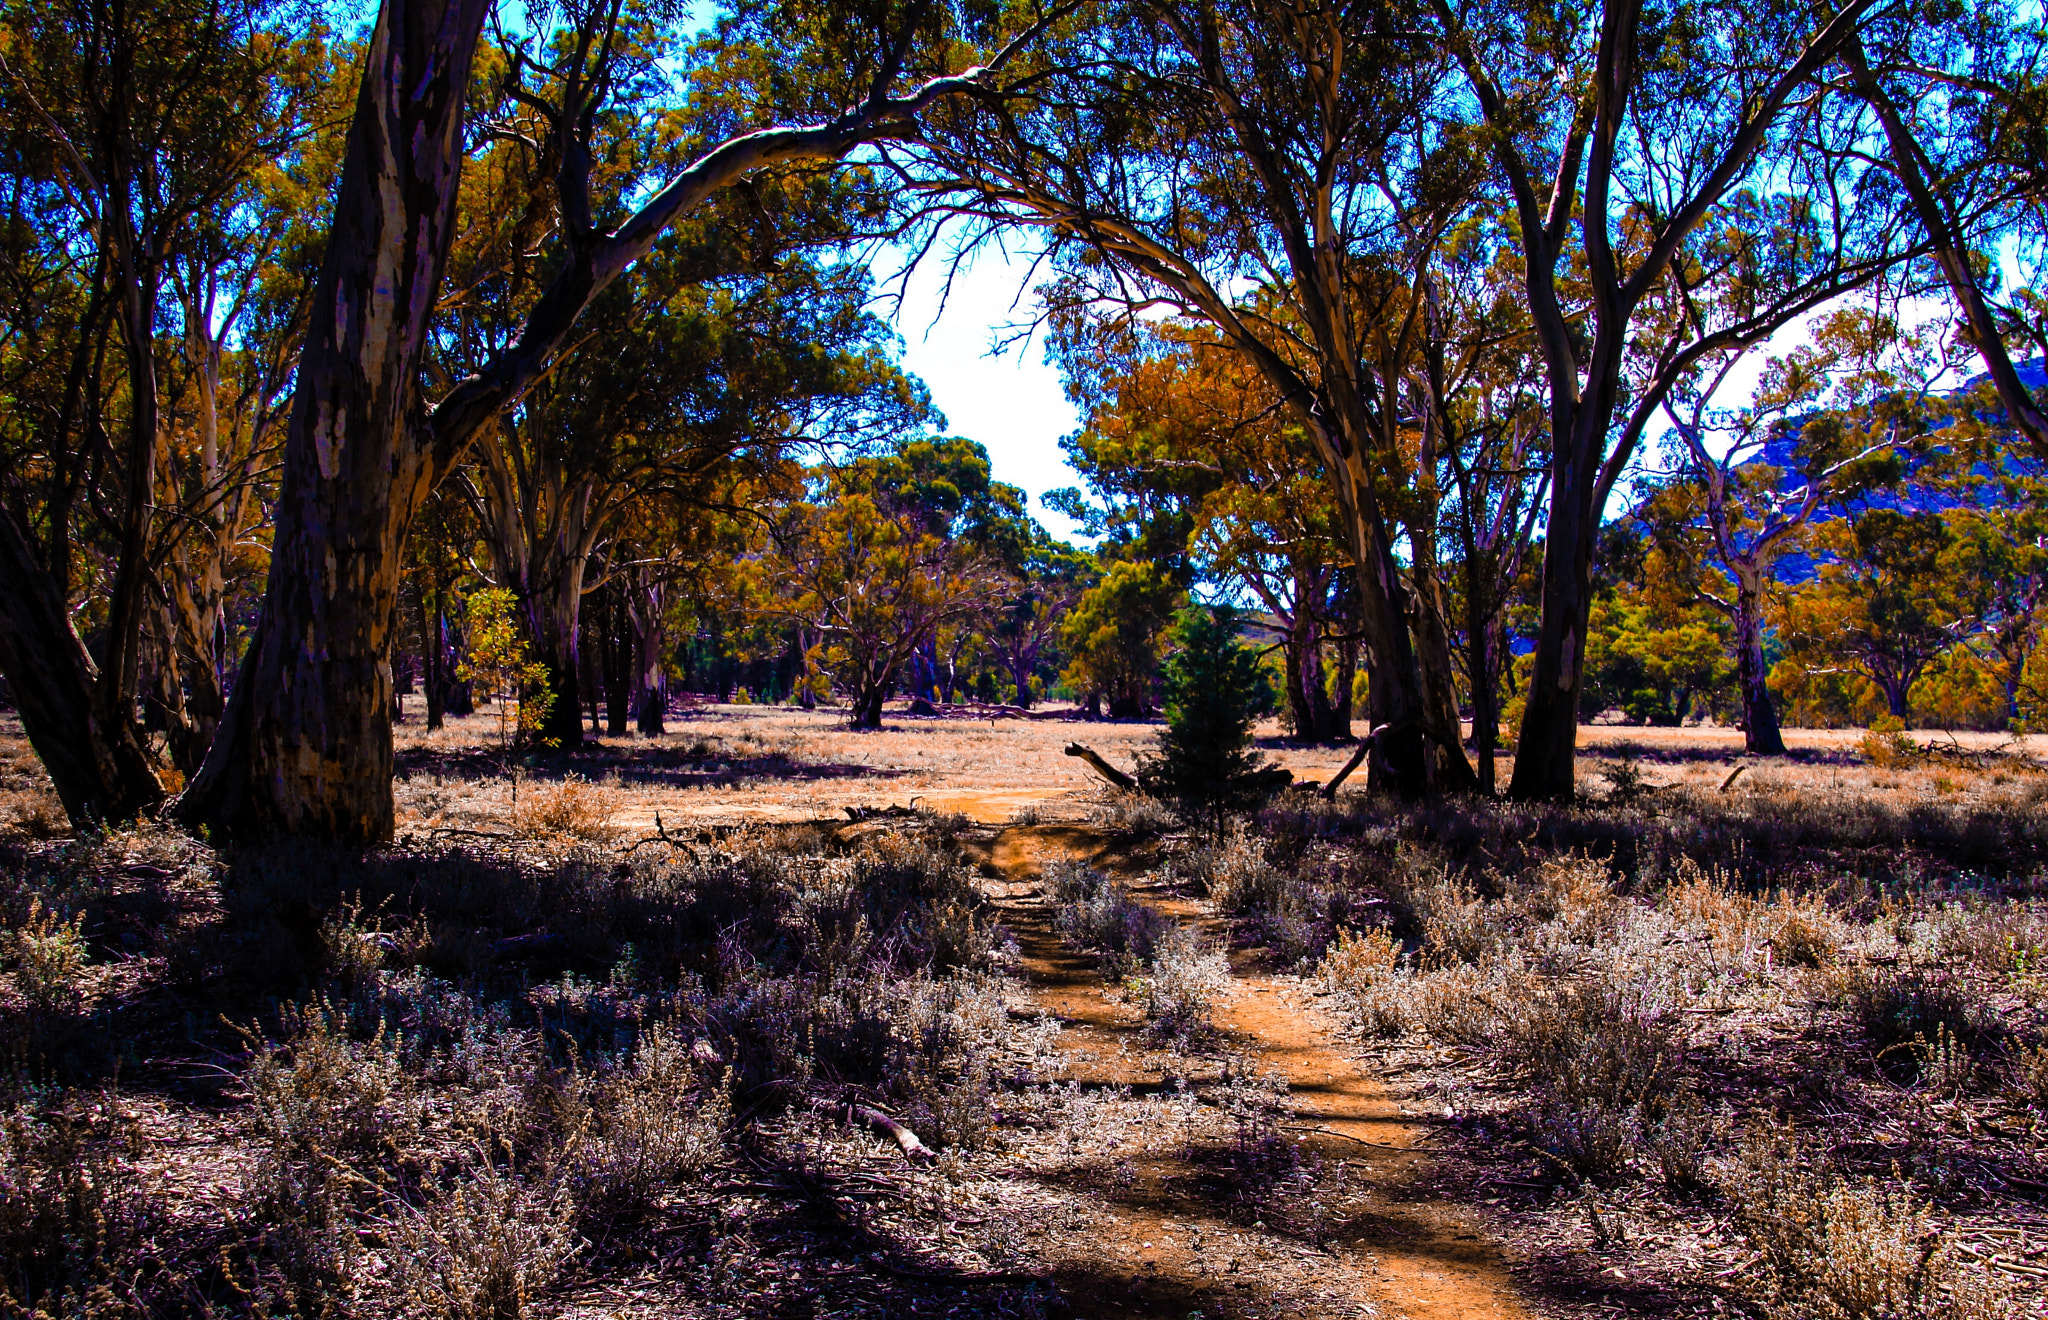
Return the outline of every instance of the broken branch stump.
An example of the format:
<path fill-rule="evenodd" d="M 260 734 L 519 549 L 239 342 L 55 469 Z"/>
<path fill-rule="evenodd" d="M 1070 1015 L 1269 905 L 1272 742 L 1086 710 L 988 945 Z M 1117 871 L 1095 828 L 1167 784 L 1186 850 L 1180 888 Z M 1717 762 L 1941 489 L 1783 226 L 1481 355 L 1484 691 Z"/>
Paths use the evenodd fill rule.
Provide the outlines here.
<path fill-rule="evenodd" d="M 1069 743 L 1064 750 L 1065 755 L 1080 758 L 1113 786 L 1127 790 L 1134 790 L 1138 787 L 1137 782 L 1132 776 L 1116 768 L 1094 750 L 1078 743 Z"/>

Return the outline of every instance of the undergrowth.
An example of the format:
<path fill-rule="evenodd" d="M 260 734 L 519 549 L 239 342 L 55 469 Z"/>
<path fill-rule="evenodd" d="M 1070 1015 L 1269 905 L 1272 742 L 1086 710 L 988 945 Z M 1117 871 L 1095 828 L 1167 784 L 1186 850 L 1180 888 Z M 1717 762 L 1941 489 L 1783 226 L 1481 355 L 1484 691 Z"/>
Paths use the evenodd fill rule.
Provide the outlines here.
<path fill-rule="evenodd" d="M 953 841 L 959 822 L 927 817 L 846 844 L 820 828 L 762 829 L 720 841 L 604 855 L 580 842 L 603 835 L 602 790 L 575 782 L 521 803 L 528 832 L 557 842 L 513 853 L 406 849 L 367 855 L 287 844 L 223 855 L 161 830 L 97 836 L 17 852 L 0 867 L 0 913 L 7 917 L 0 1039 L 9 1043 L 0 1136 L 0 1314 L 419 1315 L 500 1320 L 537 1313 L 641 1223 L 734 1178 L 783 1117 L 858 1105 L 885 1112 L 942 1151 L 983 1146 L 1020 1074 L 1000 978 L 1010 948 Z M 121 1089 L 139 1032 L 197 1033 L 222 1063 L 202 1072 L 234 1130 L 222 1138 L 236 1154 L 199 1201 L 175 1190 Z M 102 992 L 121 965 L 146 969 L 162 990 L 125 983 L 121 1002 Z"/>

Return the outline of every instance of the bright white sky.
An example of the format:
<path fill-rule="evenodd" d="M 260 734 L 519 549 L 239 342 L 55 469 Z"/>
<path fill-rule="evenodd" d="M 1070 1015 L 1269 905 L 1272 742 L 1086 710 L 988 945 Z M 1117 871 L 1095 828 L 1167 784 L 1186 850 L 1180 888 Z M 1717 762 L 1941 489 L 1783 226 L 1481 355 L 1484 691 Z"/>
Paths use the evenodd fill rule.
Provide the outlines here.
<path fill-rule="evenodd" d="M 1044 340 L 1037 336 L 994 356 L 993 344 L 1004 326 L 1029 320 L 1036 310 L 1032 293 L 1020 290 L 1029 273 L 1029 260 L 989 249 L 955 277 L 949 294 L 945 291 L 945 264 L 936 253 L 911 276 L 895 325 L 905 344 L 903 366 L 925 382 L 951 433 L 978 441 L 988 448 L 995 478 L 1022 488 L 1030 497 L 1032 514 L 1057 537 L 1074 538 L 1077 525 L 1039 503 L 1046 491 L 1083 483 L 1066 461 L 1058 441 L 1080 427 L 1080 415 L 1064 394 L 1058 371 L 1044 359 Z M 878 277 L 886 280 L 895 270 L 886 254 L 876 265 Z"/>

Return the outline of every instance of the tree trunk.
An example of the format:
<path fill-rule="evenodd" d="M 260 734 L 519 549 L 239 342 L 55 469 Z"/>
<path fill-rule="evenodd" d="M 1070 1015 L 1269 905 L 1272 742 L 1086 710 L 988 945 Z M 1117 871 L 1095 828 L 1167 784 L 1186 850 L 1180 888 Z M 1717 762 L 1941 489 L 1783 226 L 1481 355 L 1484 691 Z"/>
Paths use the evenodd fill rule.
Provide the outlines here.
<path fill-rule="evenodd" d="M 1021 709 L 1030 710 L 1034 704 L 1031 689 L 1031 672 L 1034 667 L 1035 655 L 1028 657 L 1020 652 L 1011 655 L 1009 665 L 1016 691 L 1013 703 Z"/>
<path fill-rule="evenodd" d="M 867 683 L 860 692 L 856 693 L 853 701 L 849 726 L 857 730 L 879 730 L 882 726 L 884 704 L 894 675 L 886 675 L 879 681 Z"/>
<path fill-rule="evenodd" d="M 1359 661 L 1359 643 L 1354 639 L 1348 638 L 1336 644 L 1337 665 L 1331 713 L 1331 742 L 1348 742 L 1352 738 L 1353 694 Z"/>
<path fill-rule="evenodd" d="M 446 705 L 446 656 L 441 631 L 440 594 L 437 590 L 433 607 L 429 608 L 426 592 L 419 593 L 416 601 L 422 663 L 422 682 L 426 705 L 426 727 L 430 730 L 443 728 Z"/>
<path fill-rule="evenodd" d="M 1292 620 L 1285 620 L 1288 627 L 1283 649 L 1285 661 L 1285 698 L 1294 735 L 1300 741 L 1312 743 L 1318 741 L 1321 730 L 1314 710 L 1310 704 L 1304 672 L 1307 653 L 1314 645 L 1314 630 L 1298 597 Z"/>
<path fill-rule="evenodd" d="M 1900 720 L 1906 728 L 1911 728 L 1909 700 L 1911 680 L 1888 669 L 1878 669 L 1872 673 L 1885 696 L 1889 713 Z"/>
<path fill-rule="evenodd" d="M 601 634 L 603 640 L 601 653 L 605 674 L 607 734 L 621 737 L 631 732 L 635 716 L 632 704 L 635 657 L 630 623 L 623 599 L 621 583 L 615 579 L 602 589 Z"/>
<path fill-rule="evenodd" d="M 32 544 L 11 513 L 0 511 L 0 662 L 29 739 L 45 767 L 69 819 L 77 826 L 129 820 L 160 803 L 164 794 L 132 713 L 109 722 L 102 719 L 97 697 L 101 678 L 90 654 L 74 630 L 62 595 L 36 560 Z"/>
<path fill-rule="evenodd" d="M 1745 734 L 1746 751 L 1755 755 L 1783 756 L 1786 750 L 1774 704 L 1767 682 L 1767 671 L 1763 649 L 1760 603 L 1753 592 L 1738 590 L 1733 616 Z"/>
<path fill-rule="evenodd" d="M 1587 462 L 1597 469 L 1598 457 L 1575 456 L 1574 422 L 1582 421 L 1592 404 L 1583 402 L 1553 426 L 1569 437 L 1554 449 L 1556 468 L 1541 571 L 1541 616 L 1509 793 L 1520 800 L 1569 800 L 1575 793 L 1575 762 L 1586 631 L 1592 597 L 1591 565 L 1598 517 L 1592 505 L 1597 473 L 1576 470 Z"/>
<path fill-rule="evenodd" d="M 175 763 L 188 777 L 199 771 L 225 711 L 226 697 L 221 686 L 216 645 L 221 629 L 220 601 L 223 594 L 218 556 L 211 554 L 204 570 L 197 575 L 173 571 L 170 582 L 173 615 L 171 633 L 183 655 L 184 709 L 188 735 L 184 747 L 174 752 Z M 194 594 L 194 575 L 199 579 L 200 595 Z"/>
<path fill-rule="evenodd" d="M 543 747 L 570 752 L 582 745 L 584 738 L 581 710 L 580 610 L 585 559 L 570 553 L 546 555 L 543 584 L 532 588 L 526 610 L 538 660 L 545 667 L 552 703 L 533 735 Z"/>
<path fill-rule="evenodd" d="M 155 322 L 160 284 L 153 260 L 144 257 L 126 214 L 108 218 L 111 240 L 121 255 L 117 261 L 117 309 L 129 385 L 127 449 L 121 479 L 121 512 L 116 563 L 108 599 L 104 639 L 99 648 L 99 680 L 95 693 L 96 719 L 105 726 L 134 721 L 143 630 L 150 583 L 149 538 L 155 510 L 155 475 L 159 420 L 159 397 L 155 365 Z M 108 202 L 124 207 L 132 190 L 125 181 L 111 187 Z"/>
<path fill-rule="evenodd" d="M 1432 784 L 1439 791 L 1472 791 L 1479 783 L 1464 753 L 1454 679 L 1455 667 L 1440 578 L 1434 553 L 1418 549 L 1414 564 L 1415 638 L 1432 738 L 1427 751 L 1432 758 Z"/>
<path fill-rule="evenodd" d="M 1387 536 L 1383 518 L 1360 502 L 1370 497 L 1374 476 L 1364 468 L 1361 445 L 1339 446 L 1326 443 L 1341 473 L 1335 489 L 1351 543 L 1358 593 L 1360 631 L 1370 659 L 1369 724 L 1381 734 L 1372 740 L 1368 769 L 1368 789 L 1407 798 L 1424 797 L 1437 787 L 1430 750 L 1432 713 L 1409 623 L 1410 595 L 1402 580 L 1402 567 Z"/>
<path fill-rule="evenodd" d="M 633 704 L 639 732 L 650 737 L 663 735 L 665 710 L 664 613 L 663 586 L 657 581 L 639 581 L 633 585 L 634 596 L 629 605 L 634 647 Z"/>
<path fill-rule="evenodd" d="M 1477 565 L 1467 564 L 1466 621 L 1467 667 L 1473 717 L 1473 737 L 1478 785 L 1481 791 L 1490 795 L 1496 790 L 1495 750 L 1497 746 L 1499 714 L 1496 667 L 1498 661 L 1493 648 L 1492 623 L 1479 592 Z"/>
<path fill-rule="evenodd" d="M 228 834 L 298 834 L 364 843 L 387 842 L 393 829 L 389 654 L 404 536 L 431 487 L 431 435 L 418 407 L 419 366 L 455 221 L 467 85 L 488 0 L 385 0 L 369 42 L 331 227 L 296 382 L 263 611 L 206 765 L 181 801 L 180 816 Z"/>

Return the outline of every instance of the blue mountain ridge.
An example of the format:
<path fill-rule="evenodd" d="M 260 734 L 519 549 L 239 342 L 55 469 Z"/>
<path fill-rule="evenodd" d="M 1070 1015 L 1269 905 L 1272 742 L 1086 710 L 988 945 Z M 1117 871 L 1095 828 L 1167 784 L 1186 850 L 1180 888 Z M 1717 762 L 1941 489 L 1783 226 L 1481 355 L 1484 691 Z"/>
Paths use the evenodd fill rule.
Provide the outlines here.
<path fill-rule="evenodd" d="M 1897 491 L 1874 491 L 1859 496 L 1857 502 L 1860 509 L 1886 508 L 1901 512 L 1945 511 L 1959 506 L 1963 501 L 1914 480 L 1914 473 L 1927 462 L 1909 453 L 1907 478 Z M 1746 468 L 1760 464 L 1775 467 L 1782 473 L 1777 489 L 1789 493 L 1804 484 L 1799 474 L 1800 426 L 1788 425 L 1776 430 L 1756 456 L 1739 466 Z M 1784 585 L 1800 585 L 1814 578 L 1818 565 L 1813 556 L 1794 551 L 1779 558 L 1776 577 Z M 2048 359 L 2038 358 L 2015 365 L 2018 375 L 2029 390 L 2038 392 L 2048 387 Z M 1960 397 L 1989 380 L 1986 373 L 1969 378 L 1947 397 Z M 1813 517 L 1817 525 L 1843 516 L 1839 509 L 1824 505 Z M 1619 521 L 1627 524 L 1636 520 L 1633 509 Z M 1979 465 L 1980 475 L 1992 475 L 1985 465 Z"/>

